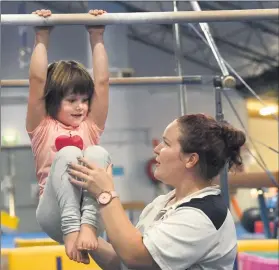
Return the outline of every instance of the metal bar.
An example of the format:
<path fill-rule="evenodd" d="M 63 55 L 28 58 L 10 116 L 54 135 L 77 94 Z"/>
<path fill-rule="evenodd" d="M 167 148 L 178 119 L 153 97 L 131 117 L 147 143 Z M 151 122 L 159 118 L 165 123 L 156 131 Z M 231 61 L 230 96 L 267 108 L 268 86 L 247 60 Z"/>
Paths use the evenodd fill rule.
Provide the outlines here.
<path fill-rule="evenodd" d="M 166 76 L 164 77 L 138 77 L 116 78 L 110 78 L 110 85 L 155 85 L 164 84 L 169 85 L 182 84 L 197 85 L 201 85 L 203 82 L 202 76 Z M 1 80 L 1 87 L 28 87 L 29 85 L 29 80 L 23 79 L 21 80 Z"/>
<path fill-rule="evenodd" d="M 200 26 L 208 42 L 212 52 L 222 72 L 223 76 L 228 76 L 229 74 L 228 70 L 224 63 L 222 58 L 217 47 L 211 34 L 210 28 L 209 27 L 207 23 L 199 23 Z M 192 1 L 190 2 L 192 7 L 195 12 L 200 12 L 201 10 L 199 5 L 197 1 Z"/>
<path fill-rule="evenodd" d="M 257 142 L 257 143 L 262 145 L 263 146 L 264 146 L 268 149 L 276 153 L 277 154 L 279 154 L 279 151 L 272 147 L 260 141 L 253 139 L 253 141 Z"/>
<path fill-rule="evenodd" d="M 266 204 L 263 190 L 259 190 L 261 191 L 258 191 L 258 199 L 260 211 L 260 215 L 263 222 L 264 228 L 264 232 L 267 239 L 271 239 L 272 238 L 272 234 L 271 232 L 269 223 L 270 223 L 268 215 L 268 211 Z"/>
<path fill-rule="evenodd" d="M 229 46 L 234 50 L 234 54 L 241 57 L 245 57 L 246 59 L 254 61 L 260 63 L 265 63 L 269 65 L 271 65 L 271 61 L 273 63 L 277 63 L 276 59 L 267 55 L 261 53 L 252 49 L 247 47 L 247 46 L 237 44 L 233 42 L 227 40 L 226 37 L 235 35 L 234 34 L 234 33 L 243 31 L 243 27 L 242 29 L 235 31 L 230 32 L 232 33 L 226 34 L 221 38 L 216 35 L 217 34 L 213 35 L 212 36 L 216 43 L 216 45 L 225 45 Z M 181 25 L 181 29 L 184 36 L 188 36 L 195 39 L 195 40 L 199 40 L 201 41 L 198 36 L 194 34 L 190 31 L 191 25 L 187 23 L 187 27 L 183 25 Z M 201 47 L 197 47 L 196 50 L 199 51 Z M 202 46 L 204 45 L 203 43 Z"/>
<path fill-rule="evenodd" d="M 213 82 L 215 89 L 215 94 L 216 114 L 216 119 L 219 123 L 224 121 L 224 117 L 222 105 L 222 91 L 223 93 L 222 79 L 220 76 L 216 76 L 213 81 Z M 225 202 L 228 208 L 230 208 L 230 199 L 228 181 L 228 164 L 226 161 L 226 163 L 220 174 L 220 186 L 222 195 Z"/>
<path fill-rule="evenodd" d="M 181 46 L 180 32 L 180 28 L 178 23 L 173 24 L 173 33 L 175 38 L 174 41 L 174 53 L 176 65 L 177 71 L 176 69 L 177 76 L 182 76 L 182 67 L 181 60 L 183 57 Z M 186 85 L 180 84 L 178 96 L 179 100 L 179 103 L 180 115 L 184 115 L 186 114 L 187 104 L 187 92 Z M 177 1 L 173 1 L 173 6 L 174 10 L 177 14 L 178 10 Z"/>
<path fill-rule="evenodd" d="M 12 153 L 9 149 L 8 154 L 8 167 L 9 173 L 8 177 L 10 178 L 9 188 L 8 189 L 9 207 L 9 215 L 13 217 L 16 215 L 15 206 L 15 186 L 14 184 L 15 170 L 14 157 L 15 159 L 14 153 Z"/>
<path fill-rule="evenodd" d="M 159 23 L 170 24 L 186 22 L 208 22 L 235 21 L 272 20 L 277 20 L 278 18 L 279 9 L 248 9 L 246 10 L 229 10 L 207 11 L 201 11 L 197 12 L 193 11 L 165 12 L 128 13 L 110 13 L 95 17 L 89 14 L 80 13 L 72 14 L 54 14 L 49 17 L 45 18 L 40 17 L 34 14 L 1 14 L 1 25 L 17 25 L 40 26 L 71 25 L 98 25 L 121 24 L 138 24 Z"/>
<path fill-rule="evenodd" d="M 242 57 L 244 56 L 246 59 L 251 60 L 255 62 L 261 63 L 265 63 L 269 65 L 269 66 L 272 65 L 271 62 L 275 64 L 276 65 L 277 64 L 277 60 L 275 58 L 257 51 L 252 49 L 252 48 L 234 43 L 227 40 L 214 37 L 215 40 L 218 45 L 218 43 L 220 44 L 222 43 L 229 46 L 235 51 L 234 53 Z"/>
<path fill-rule="evenodd" d="M 279 227 L 279 223 L 278 210 L 275 210 L 278 212 L 276 212 L 277 214 L 274 221 L 274 227 L 273 238 L 276 239 L 278 238 Z"/>
<path fill-rule="evenodd" d="M 273 187 L 278 187 L 279 183 L 279 172 L 277 171 L 273 171 L 272 174 L 276 182 L 272 183 L 269 178 L 265 172 L 244 172 L 240 173 L 230 174 L 228 176 L 229 181 L 228 182 L 230 187 L 233 188 L 263 188 L 268 187 L 266 188 Z M 220 179 L 217 179 L 212 182 L 215 184 L 220 184 Z"/>

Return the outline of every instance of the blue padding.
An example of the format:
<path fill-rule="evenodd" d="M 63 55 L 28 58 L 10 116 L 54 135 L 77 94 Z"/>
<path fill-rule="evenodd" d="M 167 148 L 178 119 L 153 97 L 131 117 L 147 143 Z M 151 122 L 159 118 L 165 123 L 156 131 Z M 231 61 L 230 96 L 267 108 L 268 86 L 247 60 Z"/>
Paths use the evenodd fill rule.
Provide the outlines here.
<path fill-rule="evenodd" d="M 32 239 L 37 238 L 35 239 L 42 238 L 49 238 L 46 233 L 40 232 L 36 232 L 34 233 L 14 233 L 4 234 L 4 232 L 1 236 L 1 247 L 4 248 L 13 248 L 15 247 L 14 240 L 16 238 L 28 239 Z"/>
<path fill-rule="evenodd" d="M 122 167 L 113 167 L 113 175 L 116 176 L 123 176 L 124 174 L 124 168 Z"/>

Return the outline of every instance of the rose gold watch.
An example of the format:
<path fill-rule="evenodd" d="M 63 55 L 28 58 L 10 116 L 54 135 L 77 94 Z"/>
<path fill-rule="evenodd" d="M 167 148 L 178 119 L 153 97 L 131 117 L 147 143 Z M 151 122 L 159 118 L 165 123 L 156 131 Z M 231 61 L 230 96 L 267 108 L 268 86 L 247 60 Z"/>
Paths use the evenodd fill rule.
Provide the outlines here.
<path fill-rule="evenodd" d="M 118 197 L 118 193 L 117 195 L 116 191 L 105 191 L 101 192 L 98 196 L 97 200 L 98 204 L 102 205 L 106 205 L 110 203 L 111 202 L 113 198 Z"/>

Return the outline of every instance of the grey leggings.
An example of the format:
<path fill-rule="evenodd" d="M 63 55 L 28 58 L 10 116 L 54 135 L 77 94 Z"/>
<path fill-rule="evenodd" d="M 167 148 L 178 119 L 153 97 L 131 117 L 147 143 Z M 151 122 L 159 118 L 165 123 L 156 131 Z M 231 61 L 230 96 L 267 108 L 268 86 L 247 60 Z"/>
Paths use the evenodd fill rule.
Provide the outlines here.
<path fill-rule="evenodd" d="M 97 230 L 98 236 L 102 231 L 102 225 L 98 209 L 98 205 L 95 199 L 89 195 L 87 191 L 81 189 L 73 185 L 69 181 L 69 175 L 66 171 L 68 162 L 78 162 L 77 157 L 82 156 L 103 168 L 107 167 L 110 162 L 110 157 L 107 151 L 101 147 L 96 145 L 94 146 L 90 146 L 82 152 L 79 148 L 72 146 L 65 147 L 58 152 L 52 164 L 50 172 L 42 195 L 39 202 L 36 213 L 37 220 L 43 231 L 48 234 L 48 236 L 59 243 L 63 243 L 63 235 L 80 230 L 80 224 L 89 224 L 94 226 Z"/>

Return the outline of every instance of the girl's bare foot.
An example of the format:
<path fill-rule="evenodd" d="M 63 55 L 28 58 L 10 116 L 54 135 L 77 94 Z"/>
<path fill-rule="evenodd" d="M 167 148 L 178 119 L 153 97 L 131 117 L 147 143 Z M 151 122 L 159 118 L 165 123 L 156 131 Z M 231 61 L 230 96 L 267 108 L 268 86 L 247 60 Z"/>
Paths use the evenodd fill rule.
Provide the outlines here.
<path fill-rule="evenodd" d="M 98 241 L 96 233 L 96 228 L 91 225 L 87 224 L 82 224 L 81 227 L 80 231 L 76 244 L 77 250 L 81 251 L 85 251 L 94 250 L 96 249 L 98 245 Z"/>
<path fill-rule="evenodd" d="M 70 260 L 77 261 L 75 262 L 87 264 L 89 263 L 89 258 L 87 253 L 87 257 L 78 250 L 76 246 L 77 239 L 79 235 L 79 231 L 75 231 L 77 232 L 73 232 L 66 235 L 64 235 L 64 239 L 65 249 L 66 253 Z"/>

